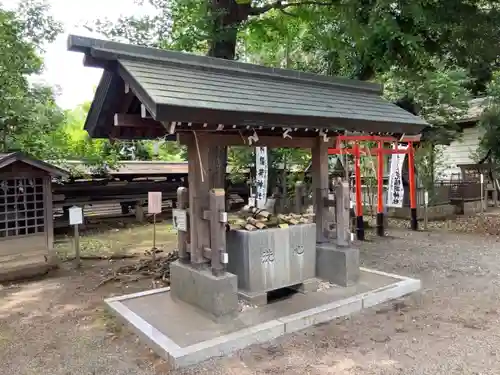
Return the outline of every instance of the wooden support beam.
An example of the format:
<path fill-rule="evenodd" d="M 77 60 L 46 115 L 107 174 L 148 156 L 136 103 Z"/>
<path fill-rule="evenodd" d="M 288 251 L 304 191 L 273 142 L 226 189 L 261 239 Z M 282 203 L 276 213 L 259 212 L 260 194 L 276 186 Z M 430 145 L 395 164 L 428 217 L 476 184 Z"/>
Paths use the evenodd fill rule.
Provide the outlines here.
<path fill-rule="evenodd" d="M 150 112 L 146 107 L 145 105 L 141 103 L 141 107 L 140 105 L 141 111 L 141 118 L 147 119 L 151 119 L 152 117 Z"/>
<path fill-rule="evenodd" d="M 154 128 L 159 131 L 160 129 L 164 131 L 164 129 L 161 123 L 155 120 L 151 119 L 146 119 L 139 117 L 141 116 L 119 113 L 114 114 L 114 126 L 117 127 L 142 128 Z"/>
<path fill-rule="evenodd" d="M 176 127 L 178 123 L 176 122 L 166 122 L 162 121 L 161 124 L 166 131 L 170 134 L 174 134 L 176 131 Z"/>
<path fill-rule="evenodd" d="M 211 267 L 213 275 L 218 276 L 224 273 L 224 267 L 223 258 L 225 257 L 226 249 L 226 232 L 227 214 L 225 214 L 225 193 L 224 189 L 212 189 L 209 194 L 210 204 L 210 236 L 211 258 Z"/>
<path fill-rule="evenodd" d="M 421 139 L 421 133 L 416 135 L 403 135 L 402 137 L 398 138 L 391 136 L 367 135 L 338 135 L 335 140 L 342 141 L 352 141 L 356 142 L 369 141 L 380 141 L 388 143 L 398 142 L 400 143 L 415 142 L 419 142 Z"/>
<path fill-rule="evenodd" d="M 301 181 L 297 181 L 295 185 L 295 205 L 294 203 L 295 209 L 295 213 L 299 214 L 303 213 L 304 209 L 305 209 L 304 205 L 305 197 L 305 184 Z"/>
<path fill-rule="evenodd" d="M 190 229 L 191 253 L 191 264 L 198 265 L 208 261 L 204 256 L 204 248 L 210 248 L 210 226 L 208 221 L 204 220 L 204 212 L 209 209 L 209 183 L 208 176 L 206 172 L 207 162 L 209 159 L 209 145 L 203 138 L 192 135 L 187 141 L 188 155 L 188 181 L 189 185 Z"/>
<path fill-rule="evenodd" d="M 135 98 L 135 94 L 129 89 L 129 91 L 128 92 L 125 85 L 125 94 L 120 106 L 120 113 L 127 113 L 129 110 L 133 100 Z"/>
<path fill-rule="evenodd" d="M 259 139 L 257 143 L 251 145 L 251 147 L 261 146 L 265 146 L 273 148 L 279 148 L 283 147 L 294 148 L 313 148 L 319 141 L 327 147 L 334 145 L 334 138 L 330 139 L 329 142 L 323 142 L 323 139 L 319 137 L 295 137 L 291 139 L 287 138 L 285 139 L 278 136 L 259 136 Z M 235 134 L 228 134 L 222 131 L 218 132 L 202 133 L 201 137 L 218 146 L 226 146 L 249 145 L 247 137 Z M 186 144 L 190 139 L 192 132 L 184 132 L 178 131 L 178 139 L 181 144 Z"/>
<path fill-rule="evenodd" d="M 418 230 L 417 210 L 416 189 L 415 171 L 414 156 L 414 152 L 413 143 L 409 142 L 408 148 L 410 152 L 409 151 L 408 158 L 408 165 L 409 177 L 408 175 L 409 182 L 410 204 L 410 210 L 411 222 L 410 220 L 411 229 L 415 231 Z M 483 202 L 480 203 L 483 204 Z"/>
<path fill-rule="evenodd" d="M 331 207 L 335 207 L 336 202 L 335 199 L 330 199 L 332 198 L 328 196 L 323 198 L 323 202 L 324 206 L 329 208 Z"/>
<path fill-rule="evenodd" d="M 336 240 L 338 246 L 349 246 L 351 241 L 350 228 L 349 229 L 350 213 L 350 205 L 349 186 L 347 182 L 343 181 L 338 181 L 335 186 L 336 206 L 336 215 L 335 213 L 336 221 Z"/>
<path fill-rule="evenodd" d="M 376 217 L 377 234 L 380 236 L 384 236 L 385 232 L 384 225 L 384 189 L 383 185 L 384 175 L 384 153 L 378 153 L 377 158 L 377 219 Z M 379 140 L 378 145 L 380 149 L 384 146 Z"/>
<path fill-rule="evenodd" d="M 326 235 L 328 230 L 328 208 L 324 206 L 325 200 L 328 200 L 329 185 L 328 166 L 328 143 L 323 142 L 322 138 L 316 138 L 314 147 L 312 149 L 312 162 L 311 166 L 312 172 L 313 196 L 313 204 L 316 221 L 316 241 L 319 243 L 329 241 Z"/>
<path fill-rule="evenodd" d="M 373 148 L 359 147 L 360 154 L 365 155 L 376 155 L 380 153 L 388 155 L 395 154 L 408 154 L 409 150 L 400 149 L 378 148 Z M 328 153 L 331 155 L 349 154 L 352 155 L 356 152 L 354 148 L 329 148 Z"/>
<path fill-rule="evenodd" d="M 178 242 L 179 260 L 184 263 L 189 263 L 190 255 L 188 252 L 188 245 L 190 241 L 189 222 L 189 216 L 188 214 L 187 225 L 187 230 L 186 232 L 179 230 L 178 233 Z M 187 210 L 188 206 L 189 198 L 189 193 L 187 187 L 179 187 L 177 190 L 177 209 Z"/>
<path fill-rule="evenodd" d="M 416 135 L 403 135 L 403 136 L 399 141 L 399 142 L 404 143 L 412 142 L 417 143 L 421 141 L 422 134 L 418 134 Z"/>
<path fill-rule="evenodd" d="M 355 180 L 356 214 L 356 235 L 358 240 L 364 240 L 364 228 L 363 209 L 361 181 L 361 170 L 360 165 L 361 161 L 359 148 L 359 144 L 355 142 L 354 149 L 354 162 Z"/>
<path fill-rule="evenodd" d="M 202 252 L 203 258 L 208 259 L 208 260 L 212 259 L 212 249 L 206 247 L 204 248 L 203 248 Z"/>

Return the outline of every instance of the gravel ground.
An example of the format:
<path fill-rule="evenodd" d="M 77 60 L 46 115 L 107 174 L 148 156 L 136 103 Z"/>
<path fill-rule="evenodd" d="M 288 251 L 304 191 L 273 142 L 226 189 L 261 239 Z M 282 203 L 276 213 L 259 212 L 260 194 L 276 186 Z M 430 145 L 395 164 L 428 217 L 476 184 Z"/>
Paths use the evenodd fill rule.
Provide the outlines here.
<path fill-rule="evenodd" d="M 375 239 L 360 245 L 363 266 L 419 278 L 424 282 L 421 294 L 368 310 L 350 317 L 314 327 L 303 332 L 282 338 L 266 345 L 254 346 L 231 356 L 211 361 L 189 369 L 170 373 L 175 375 L 206 374 L 313 374 L 347 374 L 352 375 L 389 374 L 500 374 L 500 285 L 500 243 L 497 236 L 482 236 L 441 232 L 425 232 L 392 231 L 390 239 Z M 102 297 L 133 291 L 147 286 L 138 284 L 124 288 L 111 285 L 96 291 L 86 289 L 97 282 L 101 270 L 98 264 L 79 275 L 68 271 L 55 278 L 0 289 L 0 372 L 11 375 L 24 374 L 73 374 L 139 374 L 168 374 L 164 364 L 130 334 L 122 331 L 102 310 Z"/>

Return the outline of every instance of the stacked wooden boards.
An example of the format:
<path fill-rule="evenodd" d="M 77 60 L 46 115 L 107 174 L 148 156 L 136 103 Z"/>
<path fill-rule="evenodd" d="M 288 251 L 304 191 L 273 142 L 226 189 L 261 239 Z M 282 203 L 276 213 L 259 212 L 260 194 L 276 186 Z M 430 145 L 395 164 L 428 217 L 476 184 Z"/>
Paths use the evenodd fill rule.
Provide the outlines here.
<path fill-rule="evenodd" d="M 296 213 L 274 215 L 264 209 L 260 209 L 246 205 L 238 213 L 236 217 L 229 219 L 228 224 L 228 230 L 245 230 L 249 231 L 264 230 L 268 228 L 283 227 L 290 225 L 295 225 L 312 223 L 314 218 L 314 214 L 294 214 Z"/>

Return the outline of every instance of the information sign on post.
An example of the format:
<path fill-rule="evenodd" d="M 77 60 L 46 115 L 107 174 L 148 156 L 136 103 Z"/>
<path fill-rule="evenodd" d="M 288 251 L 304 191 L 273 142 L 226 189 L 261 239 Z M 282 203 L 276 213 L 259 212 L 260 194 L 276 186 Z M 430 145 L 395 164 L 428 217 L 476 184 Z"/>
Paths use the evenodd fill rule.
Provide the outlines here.
<path fill-rule="evenodd" d="M 480 192 L 481 204 L 480 208 L 482 214 L 483 213 L 485 208 L 484 203 L 484 174 L 481 173 L 480 176 Z"/>
<path fill-rule="evenodd" d="M 424 194 L 424 229 L 427 230 L 428 228 L 428 211 L 429 199 L 429 195 L 428 191 L 425 191 Z"/>
<path fill-rule="evenodd" d="M 76 206 L 72 206 L 69 210 L 69 223 L 74 226 L 74 236 L 75 258 L 75 265 L 78 269 L 81 265 L 80 253 L 79 240 L 79 225 L 83 223 L 83 208 Z"/>
<path fill-rule="evenodd" d="M 148 192 L 148 213 L 153 215 L 153 245 L 151 253 L 154 261 L 156 254 L 157 247 L 156 249 L 156 214 L 160 214 L 162 211 L 162 192 Z"/>
<path fill-rule="evenodd" d="M 158 214 L 162 212 L 162 193 L 160 192 L 148 192 L 148 213 L 151 214 Z"/>
<path fill-rule="evenodd" d="M 173 221 L 173 226 L 175 230 L 186 232 L 187 230 L 187 214 L 186 210 L 182 209 L 173 209 L 172 211 Z"/>
<path fill-rule="evenodd" d="M 83 211 L 81 207 L 74 206 L 69 209 L 69 221 L 70 225 L 76 225 L 83 224 Z"/>

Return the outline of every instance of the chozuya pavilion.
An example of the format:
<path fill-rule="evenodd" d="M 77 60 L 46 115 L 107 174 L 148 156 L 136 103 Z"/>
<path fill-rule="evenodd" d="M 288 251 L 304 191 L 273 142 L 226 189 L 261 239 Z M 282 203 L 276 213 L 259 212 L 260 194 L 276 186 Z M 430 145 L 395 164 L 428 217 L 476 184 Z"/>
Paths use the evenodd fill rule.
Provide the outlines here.
<path fill-rule="evenodd" d="M 186 366 L 339 317 L 418 290 L 421 281 L 359 267 L 359 251 L 352 245 L 349 227 L 349 190 L 346 181 L 336 181 L 333 191 L 329 191 L 328 164 L 328 148 L 335 145 L 336 136 L 349 133 L 366 134 L 417 135 L 427 124 L 422 119 L 381 98 L 382 88 L 376 84 L 295 71 L 271 68 L 207 57 L 74 36 L 69 36 L 68 50 L 83 53 L 85 66 L 104 69 L 84 127 L 92 138 L 151 139 L 165 136 L 187 146 L 189 171 L 188 188 L 180 188 L 175 214 L 178 231 L 179 260 L 171 264 L 171 286 L 105 300 L 110 310 L 174 367 Z M 250 144 L 251 137 L 252 146 L 283 147 L 312 149 L 313 221 L 253 231 L 227 230 L 228 214 L 225 209 L 224 181 L 218 147 Z M 297 291 L 292 297 L 267 304 L 270 294 L 285 288 Z M 264 213 L 255 209 L 255 217 Z"/>

